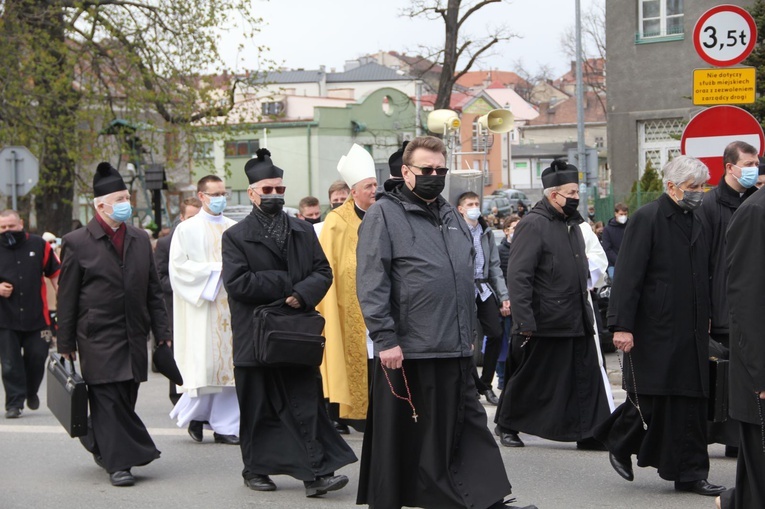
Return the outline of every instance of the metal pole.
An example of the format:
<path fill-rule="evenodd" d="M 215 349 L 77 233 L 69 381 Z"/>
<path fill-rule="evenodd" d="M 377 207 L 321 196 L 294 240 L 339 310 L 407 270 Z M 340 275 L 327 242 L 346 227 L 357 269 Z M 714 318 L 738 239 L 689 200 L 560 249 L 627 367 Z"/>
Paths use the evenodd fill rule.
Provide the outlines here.
<path fill-rule="evenodd" d="M 422 83 L 419 79 L 415 83 L 416 90 L 415 99 L 415 136 L 417 137 L 421 136 L 421 105 Z"/>
<path fill-rule="evenodd" d="M 575 4 L 576 14 L 576 87 L 577 113 L 577 156 L 579 169 L 583 176 L 584 181 L 580 183 L 580 212 L 584 218 L 587 212 L 588 176 L 585 154 L 584 121 L 584 96 L 583 83 L 582 37 L 581 6 L 581 0 L 576 0 Z M 581 183 L 586 184 L 581 187 Z"/>
<path fill-rule="evenodd" d="M 18 211 L 17 206 L 17 169 L 17 163 L 18 159 L 15 150 L 11 150 L 12 158 L 12 166 L 11 164 L 12 172 L 12 176 L 11 180 L 12 184 L 12 208 L 14 211 Z"/>

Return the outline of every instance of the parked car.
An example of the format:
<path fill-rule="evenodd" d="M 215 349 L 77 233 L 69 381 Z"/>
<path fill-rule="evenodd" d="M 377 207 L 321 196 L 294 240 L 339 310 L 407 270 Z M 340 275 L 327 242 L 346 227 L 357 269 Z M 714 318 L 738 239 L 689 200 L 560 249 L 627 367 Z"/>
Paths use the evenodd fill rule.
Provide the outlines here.
<path fill-rule="evenodd" d="M 527 211 L 531 210 L 532 204 L 528 198 L 523 192 L 513 189 L 500 189 L 493 192 L 492 196 L 503 196 L 509 201 L 512 211 L 515 212 L 517 211 L 517 204 L 519 201 L 523 203 Z"/>
<path fill-rule="evenodd" d="M 489 196 L 484 196 L 481 211 L 482 216 L 487 216 L 492 213 L 492 207 L 497 207 L 500 218 L 508 217 L 506 216 L 512 214 L 513 210 L 508 199 L 503 196 L 491 195 Z"/>

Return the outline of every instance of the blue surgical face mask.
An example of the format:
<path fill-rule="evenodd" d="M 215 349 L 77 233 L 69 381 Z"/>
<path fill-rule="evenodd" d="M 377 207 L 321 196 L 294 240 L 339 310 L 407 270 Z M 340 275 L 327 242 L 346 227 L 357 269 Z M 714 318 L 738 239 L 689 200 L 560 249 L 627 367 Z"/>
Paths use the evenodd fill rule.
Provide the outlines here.
<path fill-rule="evenodd" d="M 226 196 L 214 196 L 210 198 L 210 202 L 208 206 L 211 212 L 215 215 L 222 213 L 225 208 L 227 204 L 227 200 Z"/>
<path fill-rule="evenodd" d="M 741 170 L 741 178 L 736 178 L 740 185 L 745 188 L 751 188 L 756 184 L 759 173 L 759 169 L 757 166 L 753 167 L 740 167 L 736 165 L 733 165 Z"/>
<path fill-rule="evenodd" d="M 111 205 L 114 212 L 108 216 L 113 220 L 121 223 L 127 221 L 132 215 L 132 208 L 130 202 L 125 201 L 117 203 Z"/>
<path fill-rule="evenodd" d="M 481 216 L 481 212 L 479 208 L 475 207 L 476 208 L 469 208 L 466 210 L 466 214 L 467 218 L 473 221 L 474 221 L 478 220 Z"/>

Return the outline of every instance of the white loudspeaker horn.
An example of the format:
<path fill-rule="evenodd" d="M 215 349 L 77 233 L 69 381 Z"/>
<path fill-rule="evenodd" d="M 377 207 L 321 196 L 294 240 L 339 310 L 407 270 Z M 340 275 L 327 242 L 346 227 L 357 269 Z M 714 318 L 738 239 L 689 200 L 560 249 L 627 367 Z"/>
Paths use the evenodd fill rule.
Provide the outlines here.
<path fill-rule="evenodd" d="M 493 133 L 505 133 L 512 130 L 514 126 L 514 116 L 510 111 L 503 109 L 495 109 L 484 115 L 478 118 L 478 122 L 483 128 Z"/>
<path fill-rule="evenodd" d="M 443 134 L 447 131 L 459 129 L 461 123 L 457 113 L 454 111 L 446 109 L 438 109 L 440 110 L 435 110 L 428 115 L 427 122 L 427 127 L 429 131 L 434 133 Z"/>

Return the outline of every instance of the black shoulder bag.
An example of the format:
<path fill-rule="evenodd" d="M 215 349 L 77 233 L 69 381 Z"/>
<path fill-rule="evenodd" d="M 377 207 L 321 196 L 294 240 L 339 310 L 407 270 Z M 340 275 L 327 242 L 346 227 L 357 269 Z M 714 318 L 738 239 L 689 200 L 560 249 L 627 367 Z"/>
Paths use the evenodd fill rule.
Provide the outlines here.
<path fill-rule="evenodd" d="M 255 357 L 258 362 L 265 366 L 319 366 L 322 362 L 325 343 L 325 339 L 322 335 L 325 322 L 324 318 L 315 310 L 305 310 L 295 309 L 285 304 L 283 298 L 273 303 L 255 308 L 253 315 L 253 333 Z"/>

